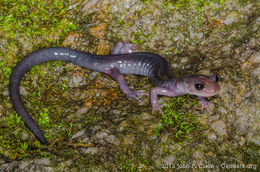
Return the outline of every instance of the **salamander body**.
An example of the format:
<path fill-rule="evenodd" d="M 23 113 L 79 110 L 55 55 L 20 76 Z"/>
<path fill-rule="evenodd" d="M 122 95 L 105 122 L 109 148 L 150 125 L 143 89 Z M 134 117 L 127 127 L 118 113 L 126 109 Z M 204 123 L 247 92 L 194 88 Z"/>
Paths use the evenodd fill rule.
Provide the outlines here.
<path fill-rule="evenodd" d="M 119 83 L 120 90 L 129 98 L 134 98 L 140 101 L 138 97 L 140 95 L 150 95 L 141 90 L 131 90 L 128 86 L 123 75 L 128 74 L 140 75 L 148 77 L 155 87 L 153 87 L 150 93 L 151 103 L 153 109 L 152 113 L 157 110 L 163 114 L 161 107 L 158 103 L 157 95 L 162 95 L 171 97 L 189 94 L 196 95 L 199 99 L 203 108 L 210 110 L 208 105 L 209 103 L 205 97 L 214 96 L 221 90 L 216 80 L 215 74 L 209 77 L 202 75 L 195 75 L 183 77 L 173 77 L 171 67 L 166 60 L 160 56 L 152 53 L 136 52 L 131 52 L 132 48 L 136 48 L 135 46 L 126 42 L 119 42 L 115 47 L 111 55 L 95 55 L 83 52 L 79 52 L 68 48 L 58 47 L 47 48 L 36 51 L 27 56 L 16 65 L 12 72 L 9 85 L 10 98 L 14 109 L 27 126 L 41 143 L 46 144 L 47 142 L 42 131 L 31 117 L 25 108 L 19 92 L 19 88 L 21 80 L 24 74 L 34 66 L 49 61 L 62 61 L 71 63 L 96 71 L 109 75 Z"/>

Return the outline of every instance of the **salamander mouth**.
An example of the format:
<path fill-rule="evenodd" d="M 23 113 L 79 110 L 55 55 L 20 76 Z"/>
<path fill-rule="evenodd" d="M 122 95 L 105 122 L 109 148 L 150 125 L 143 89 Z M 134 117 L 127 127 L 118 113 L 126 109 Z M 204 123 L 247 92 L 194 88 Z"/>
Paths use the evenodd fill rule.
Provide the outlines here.
<path fill-rule="evenodd" d="M 213 96 L 219 93 L 220 91 L 220 87 L 217 83 L 215 86 L 215 87 L 209 90 L 205 93 L 205 97 L 208 97 Z"/>

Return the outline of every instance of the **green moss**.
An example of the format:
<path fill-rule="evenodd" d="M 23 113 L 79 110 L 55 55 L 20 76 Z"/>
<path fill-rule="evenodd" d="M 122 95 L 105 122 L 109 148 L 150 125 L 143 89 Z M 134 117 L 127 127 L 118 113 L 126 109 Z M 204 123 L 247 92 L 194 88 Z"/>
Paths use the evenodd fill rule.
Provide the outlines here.
<path fill-rule="evenodd" d="M 0 71 L 1 75 L 0 76 L 2 78 L 0 78 L 3 82 L 4 79 L 8 79 L 10 77 L 11 73 L 11 69 L 7 64 L 4 60 L 3 62 L 0 58 Z"/>
<path fill-rule="evenodd" d="M 11 72 L 11 68 L 15 66 L 15 61 L 17 61 L 21 52 L 18 45 L 24 42 L 17 42 L 20 38 L 27 42 L 23 46 L 23 50 L 28 50 L 27 45 L 36 47 L 40 44 L 43 46 L 50 46 L 59 45 L 61 39 L 69 32 L 76 29 L 76 25 L 71 21 L 69 20 L 68 9 L 70 2 L 57 0 L 55 1 L 44 1 L 36 0 L 28 1 L 24 0 L 20 1 L 8 0 L 0 1 L 0 33 L 5 39 L 8 44 L 3 46 L 0 50 L 1 59 L 0 64 L 0 79 L 4 81 L 1 87 L 1 91 L 5 90 L 8 86 L 10 76 Z M 39 83 L 32 85 L 34 78 L 22 81 L 21 84 L 30 94 L 25 98 L 27 99 L 26 108 L 41 127 L 46 133 L 46 137 L 53 140 L 67 134 L 63 129 L 65 125 L 62 123 L 58 125 L 51 123 L 50 116 L 56 110 L 58 114 L 61 111 L 55 105 L 51 109 L 40 101 L 43 96 L 52 96 L 57 93 L 62 93 L 68 89 L 67 82 L 63 80 L 50 89 L 47 95 L 45 94 L 46 85 L 51 86 L 49 83 L 57 83 L 53 73 L 55 73 L 54 69 L 64 64 L 60 62 L 53 62 L 42 65 L 51 71 L 42 70 L 43 68 L 39 66 L 34 67 L 28 74 L 31 76 L 36 76 L 39 78 L 44 78 L 46 84 Z M 0 153 L 12 159 L 18 159 L 27 157 L 31 147 L 37 147 L 40 152 L 43 146 L 35 139 L 31 133 L 25 126 L 20 117 L 15 114 L 8 102 L 4 98 L 3 105 L 6 112 L 0 120 L 2 127 L 0 127 Z M 22 134 L 24 133 L 30 136 L 25 140 L 22 139 Z M 62 132 L 53 133 L 49 131 L 51 129 L 55 129 Z M 32 139 L 36 140 L 33 143 L 31 140 Z M 56 102 L 60 103 L 61 101 Z"/>
<path fill-rule="evenodd" d="M 243 147 L 243 149 L 241 149 L 243 157 L 243 162 L 246 164 L 250 164 L 257 165 L 259 168 L 260 162 L 260 146 L 258 145 L 252 144 L 248 144 Z"/>
<path fill-rule="evenodd" d="M 57 70 L 57 67 L 65 64 L 61 62 L 51 62 L 34 67 L 28 73 L 30 77 L 20 84 L 27 89 L 29 93 L 26 97 L 25 105 L 30 114 L 36 118 L 36 120 L 40 125 L 40 126 L 46 133 L 46 137 L 49 138 L 56 137 L 60 134 L 64 135 L 64 133 L 62 132 L 58 134 L 53 134 L 48 130 L 55 129 L 61 132 L 65 126 L 63 122 L 56 124 L 55 123 L 56 120 L 60 120 L 64 114 L 62 112 L 62 108 L 66 103 L 63 98 L 63 94 L 68 88 L 68 81 L 64 78 L 62 78 L 57 81 L 58 78 L 55 75 L 57 72 L 66 73 L 66 69 L 61 71 Z M 33 78 L 37 77 L 36 84 L 32 84 L 36 79 Z M 46 100 L 43 103 L 42 100 Z M 53 120 L 55 122 L 49 122 Z"/>
<path fill-rule="evenodd" d="M 195 114 L 189 113 L 188 110 L 193 108 L 197 105 L 198 101 L 196 100 L 192 100 L 188 94 L 188 96 L 182 97 L 177 97 L 172 98 L 168 104 L 163 107 L 164 114 L 159 122 L 155 131 L 156 135 L 158 135 L 163 132 L 167 131 L 167 133 L 172 133 L 172 136 L 178 141 L 182 141 L 187 139 L 188 141 L 192 142 L 192 138 L 189 133 L 198 132 L 202 132 L 204 129 L 204 125 L 201 124 L 197 118 Z"/>
<path fill-rule="evenodd" d="M 0 141 L 0 153 L 5 155 L 12 159 L 19 159 L 28 156 L 28 152 L 26 152 L 28 145 L 27 143 L 22 143 L 21 140 L 16 138 L 20 138 L 22 134 L 21 127 L 23 125 L 24 125 L 20 117 L 16 114 L 14 114 L 10 113 L 2 118 L 1 119 Z M 8 132 L 11 131 L 13 132 Z"/>
<path fill-rule="evenodd" d="M 36 0 L 28 1 L 24 0 L 20 1 L 8 0 L 4 0 L 0 2 L 0 11 L 1 15 L 0 20 L 0 27 L 3 28 L 3 33 L 5 33 L 5 36 L 11 38 L 15 38 L 17 33 L 23 33 L 30 37 L 44 36 L 48 36 L 53 33 L 58 32 L 62 29 L 62 33 L 58 36 L 62 36 L 72 29 L 74 29 L 77 27 L 72 22 L 65 18 L 63 16 L 67 13 L 68 1 L 52 1 L 54 2 Z M 52 39 L 47 39 L 51 42 L 52 42 Z"/>
<path fill-rule="evenodd" d="M 143 169 L 141 168 L 146 169 L 152 166 L 154 162 L 150 162 L 149 159 L 150 158 L 146 158 L 142 155 L 143 149 L 144 148 L 140 145 L 142 144 L 135 144 L 135 146 L 129 146 L 124 148 L 118 149 L 118 151 L 114 158 L 121 171 L 137 171 Z"/>
<path fill-rule="evenodd" d="M 19 125 L 23 123 L 21 119 L 21 117 L 16 114 L 9 114 L 9 116 L 3 117 L 3 119 L 8 126 L 15 127 L 17 125 Z"/>
<path fill-rule="evenodd" d="M 9 56 L 18 57 L 15 53 L 18 53 L 13 49 L 17 49 L 17 44 L 16 40 L 21 37 L 26 40 L 32 40 L 36 41 L 39 40 L 43 42 L 47 42 L 53 45 L 59 44 L 59 39 L 66 35 L 70 31 L 76 28 L 72 21 L 70 21 L 64 16 L 68 16 L 68 11 L 69 1 L 41 1 L 37 0 L 27 1 L 24 0 L 20 1 L 9 0 L 0 1 L 0 33 L 5 39 L 9 43 L 6 47 L 0 50 L 1 57 L 5 57 L 5 61 L 1 59 L 0 64 L 0 79 L 4 81 L 1 90 L 2 92 L 7 86 L 8 88 L 9 79 L 11 72 L 11 68 L 15 65 L 14 60 L 10 60 Z M 39 100 L 36 98 L 42 96 L 42 87 L 38 87 L 38 91 L 32 91 L 32 98 L 26 106 L 31 107 L 30 110 L 36 111 L 32 105 Z M 1 122 L 7 123 L 8 127 L 13 128 L 9 131 L 13 131 L 15 126 L 11 119 L 14 117 L 4 114 L 6 118 L 2 118 Z M 39 66 L 35 66 L 31 71 L 32 75 L 39 73 Z M 31 86 L 31 82 L 22 82 L 22 85 L 28 90 Z M 4 137 L 0 138 L 0 145 L 7 143 L 3 140 L 9 140 Z M 46 124 L 47 117 L 44 119 L 42 115 L 38 120 Z M 68 88 L 63 81 L 61 90 L 64 91 Z M 58 66 L 62 63 L 55 62 L 51 65 Z M 37 46 L 37 42 L 33 42 L 34 46 Z M 40 71 L 42 76 L 44 71 Z M 15 151 L 15 150 L 11 145 L 11 149 Z M 5 149 L 8 153 L 9 149 Z M 11 113 L 14 112 L 10 109 Z M 24 129 L 24 126 L 20 127 Z M 22 47 L 25 49 L 27 47 Z M 11 66 L 9 64 L 12 62 Z M 9 143 L 12 145 L 14 143 Z M 6 49 L 8 50 L 6 53 Z M 21 132 L 19 136 L 21 136 Z"/>
<path fill-rule="evenodd" d="M 194 6 L 197 11 L 200 12 L 202 11 L 205 5 L 212 6 L 212 3 L 215 3 L 220 5 L 224 3 L 227 0 L 210 0 L 212 1 L 204 0 L 166 0 L 164 1 L 164 5 L 168 10 L 172 9 L 169 7 L 173 6 L 175 8 L 173 9 L 178 9 L 182 7 L 189 6 Z"/>
<path fill-rule="evenodd" d="M 151 0 L 142 0 L 144 4 L 149 5 L 150 1 Z"/>
<path fill-rule="evenodd" d="M 47 110 L 45 107 L 43 112 L 40 112 L 40 116 L 38 121 L 40 126 L 43 126 L 50 127 L 50 121 L 48 112 L 48 108 Z"/>

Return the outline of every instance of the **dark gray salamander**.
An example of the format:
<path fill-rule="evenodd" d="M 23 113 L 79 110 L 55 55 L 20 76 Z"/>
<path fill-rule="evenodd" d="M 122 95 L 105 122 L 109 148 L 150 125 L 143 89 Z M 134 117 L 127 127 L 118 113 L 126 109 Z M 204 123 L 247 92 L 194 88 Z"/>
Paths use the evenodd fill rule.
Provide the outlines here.
<path fill-rule="evenodd" d="M 178 96 L 186 94 L 192 94 L 198 96 L 203 107 L 209 109 L 208 104 L 210 103 L 203 97 L 213 96 L 219 92 L 220 88 L 216 81 L 214 76 L 209 77 L 201 75 L 195 75 L 179 78 L 174 78 L 170 67 L 166 60 L 157 54 L 137 52 L 137 53 L 102 55 L 94 55 L 82 52 L 80 52 L 67 48 L 57 47 L 56 47 L 39 50 L 30 54 L 17 64 L 12 72 L 9 85 L 10 98 L 14 109 L 21 117 L 27 127 L 31 130 L 38 140 L 42 143 L 46 144 L 47 142 L 42 131 L 31 117 L 25 108 L 19 92 L 19 88 L 21 80 L 24 74 L 34 66 L 49 61 L 62 61 L 71 63 L 90 69 L 104 73 L 109 75 L 117 81 L 122 92 L 127 95 L 128 98 L 135 98 L 140 101 L 137 95 L 149 95 L 142 90 L 130 90 L 124 78 L 123 74 L 132 74 L 145 76 L 149 78 L 155 86 L 151 91 L 151 102 L 153 109 L 153 113 L 156 109 L 163 114 L 161 107 L 158 103 L 157 96 L 158 94 L 171 97 L 174 96 Z"/>

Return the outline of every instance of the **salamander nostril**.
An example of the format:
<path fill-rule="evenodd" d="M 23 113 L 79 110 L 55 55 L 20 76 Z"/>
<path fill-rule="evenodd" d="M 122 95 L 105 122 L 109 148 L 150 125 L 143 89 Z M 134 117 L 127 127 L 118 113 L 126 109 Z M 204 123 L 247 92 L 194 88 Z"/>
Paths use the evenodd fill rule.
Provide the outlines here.
<path fill-rule="evenodd" d="M 215 81 L 218 82 L 219 80 L 219 78 L 217 74 L 216 77 Z"/>

